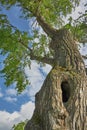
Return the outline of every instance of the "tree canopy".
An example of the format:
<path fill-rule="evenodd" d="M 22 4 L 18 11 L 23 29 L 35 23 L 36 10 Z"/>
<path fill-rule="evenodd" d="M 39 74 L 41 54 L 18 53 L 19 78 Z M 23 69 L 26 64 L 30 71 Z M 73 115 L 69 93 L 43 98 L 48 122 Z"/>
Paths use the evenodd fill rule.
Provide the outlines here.
<path fill-rule="evenodd" d="M 84 13 L 80 12 L 78 18 L 74 19 L 73 19 L 72 15 L 70 15 L 76 8 L 80 4 L 80 0 L 30 0 L 0 0 L 0 8 L 1 6 L 0 13 L 0 55 L 2 55 L 6 56 L 6 58 L 3 63 L 4 63 L 4 68 L 0 71 L 5 78 L 5 82 L 6 86 L 10 86 L 11 84 L 16 83 L 16 88 L 19 93 L 23 91 L 30 82 L 28 79 L 27 75 L 25 73 L 25 67 L 27 66 L 31 67 L 31 60 L 35 60 L 39 63 L 46 63 L 52 65 L 53 53 L 52 49 L 50 47 L 49 42 L 50 44 L 50 39 L 55 35 L 55 31 L 57 31 L 60 29 L 65 28 L 72 32 L 74 39 L 80 42 L 85 43 L 87 42 L 87 11 L 86 9 Z M 32 20 L 32 25 L 31 29 L 32 31 L 32 35 L 26 32 L 22 31 L 21 31 L 16 27 L 11 24 L 6 15 L 1 13 L 4 7 L 7 11 L 8 10 L 14 5 L 18 7 L 19 7 L 22 12 L 22 16 L 20 17 L 24 18 L 28 20 Z M 87 5 L 87 3 L 84 3 L 84 9 Z M 67 19 L 67 22 L 64 20 Z"/>

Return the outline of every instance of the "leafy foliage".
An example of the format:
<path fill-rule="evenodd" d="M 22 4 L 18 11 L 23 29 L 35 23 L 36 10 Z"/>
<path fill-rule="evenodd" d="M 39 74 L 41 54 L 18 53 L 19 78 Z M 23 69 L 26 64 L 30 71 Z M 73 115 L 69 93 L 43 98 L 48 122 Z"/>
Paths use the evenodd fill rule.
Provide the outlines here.
<path fill-rule="evenodd" d="M 12 5 L 17 4 L 17 5 L 22 7 L 25 18 L 26 17 L 32 16 L 32 12 L 35 13 L 39 10 L 40 13 L 44 16 L 48 23 L 49 22 L 51 24 L 62 24 L 62 16 L 66 16 L 72 12 L 72 9 L 79 5 L 80 0 L 62 0 L 64 1 L 58 0 L 53 1 L 55 0 L 24 0 L 26 1 L 20 0 L 12 0 L 14 1 L 9 0 L 3 1 L 5 0 L 1 0 L 1 3 L 5 5 L 7 8 L 8 10 Z"/>
<path fill-rule="evenodd" d="M 26 86 L 30 83 L 29 82 L 25 74 L 25 70 L 24 69 L 27 64 L 30 65 L 30 59 L 28 55 L 29 53 L 27 49 L 25 48 L 24 47 L 24 46 L 19 43 L 18 38 L 21 34 L 21 39 L 26 39 L 24 40 L 25 44 L 28 44 L 29 36 L 28 38 L 26 33 L 22 33 L 17 30 L 12 30 L 15 29 L 10 26 L 8 26 L 9 24 L 8 19 L 7 21 L 6 16 L 2 15 L 1 16 L 2 20 L 1 18 L 2 24 L 0 30 L 0 37 L 1 37 L 0 41 L 1 55 L 7 55 L 7 57 L 4 62 L 4 67 L 2 71 L 1 69 L 1 72 L 5 78 L 6 82 L 5 81 L 6 86 L 8 86 L 15 82 L 17 87 L 16 87 L 18 91 L 19 92 L 23 91 L 25 87 Z"/>
<path fill-rule="evenodd" d="M 34 27 L 32 30 L 33 33 L 32 36 L 29 36 L 29 34 L 25 32 L 21 32 L 18 28 L 13 26 L 9 21 L 6 15 L 1 12 L 0 15 L 0 49 L 1 55 L 6 55 L 6 58 L 3 63 L 4 63 L 4 67 L 1 71 L 1 72 L 5 78 L 6 82 L 5 81 L 6 86 L 10 86 L 11 84 L 16 83 L 16 89 L 17 89 L 19 93 L 23 91 L 27 85 L 29 85 L 30 82 L 29 82 L 27 77 L 25 73 L 25 68 L 28 64 L 29 68 L 31 65 L 31 48 L 32 50 L 32 54 L 39 57 L 51 57 L 52 55 L 52 51 L 49 46 L 50 39 L 46 34 L 41 31 L 35 26 Z M 33 18 L 37 23 L 37 14 L 40 14 L 44 19 L 51 27 L 55 27 L 59 29 L 61 28 L 65 28 L 69 29 L 73 33 L 74 37 L 80 41 L 81 41 L 85 42 L 85 38 L 87 42 L 87 19 L 86 21 L 87 16 L 87 12 L 86 10 L 85 14 L 81 14 L 79 18 L 75 20 L 72 19 L 74 18 L 69 17 L 69 21 L 65 26 L 64 22 L 64 18 L 65 18 L 69 15 L 67 14 L 71 14 L 73 9 L 75 9 L 75 7 L 79 5 L 80 0 L 33 0 L 0 0 L 0 6 L 2 7 L 4 7 L 0 9 L 3 10 L 3 8 L 6 8 L 8 10 L 13 6 L 15 5 L 21 7 L 20 9 L 22 10 L 22 17 L 27 19 L 31 19 L 33 22 Z"/>
<path fill-rule="evenodd" d="M 69 31 L 70 29 L 73 34 L 74 38 L 78 40 L 79 42 L 86 43 L 87 41 L 87 13 L 86 9 L 84 14 L 80 13 L 80 15 L 77 19 L 73 19 L 71 16 L 68 20 L 69 20 L 68 24 L 65 25 L 65 28 L 69 29 Z"/>
<path fill-rule="evenodd" d="M 16 125 L 15 125 L 11 128 L 14 130 L 24 130 L 24 127 L 26 123 L 26 120 L 25 122 L 21 122 Z"/>

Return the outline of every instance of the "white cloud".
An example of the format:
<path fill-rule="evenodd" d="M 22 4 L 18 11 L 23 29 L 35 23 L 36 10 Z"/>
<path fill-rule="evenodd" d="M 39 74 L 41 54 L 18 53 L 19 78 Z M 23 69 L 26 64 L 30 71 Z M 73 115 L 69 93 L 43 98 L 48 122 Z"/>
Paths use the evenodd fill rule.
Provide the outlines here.
<path fill-rule="evenodd" d="M 67 18 L 64 17 L 65 25 L 68 21 L 69 17 L 71 17 L 75 20 L 76 19 L 80 16 L 79 12 L 84 13 L 85 13 L 85 11 L 87 7 L 84 7 L 85 3 L 86 5 L 86 0 L 81 0 L 80 3 L 80 5 L 75 8 L 76 9 L 72 11 L 72 13 L 67 16 Z"/>
<path fill-rule="evenodd" d="M 21 106 L 21 108 L 19 112 L 18 111 L 14 111 L 16 112 L 11 113 L 4 111 L 0 111 L 0 130 L 10 130 L 14 124 L 18 123 L 19 122 L 24 120 L 29 119 L 32 117 L 33 112 L 35 108 L 35 107 L 34 103 L 30 102 L 27 103 Z"/>
<path fill-rule="evenodd" d="M 81 44 L 80 53 L 83 55 L 87 55 L 87 45 L 83 46 L 85 45 Z M 86 66 L 87 68 L 87 60 L 84 60 Z"/>
<path fill-rule="evenodd" d="M 6 94 L 12 96 L 16 96 L 17 95 L 17 91 L 16 90 L 11 88 L 11 89 L 6 90 Z"/>
<path fill-rule="evenodd" d="M 35 106 L 33 102 L 29 102 L 21 106 L 21 109 L 20 114 L 23 120 L 28 119 L 30 119 L 32 116 L 33 112 L 35 108 Z"/>
<path fill-rule="evenodd" d="M 76 10 L 72 12 L 72 16 L 74 20 L 75 19 L 79 16 L 79 12 L 85 13 L 84 3 L 85 4 L 86 3 L 85 0 L 84 0 L 80 2 L 80 6 L 79 6 L 75 9 Z"/>
<path fill-rule="evenodd" d="M 44 66 L 46 67 L 42 67 L 44 73 L 47 75 L 50 71 L 52 67 L 49 65 Z"/>
<path fill-rule="evenodd" d="M 0 91 L 0 98 L 4 96 L 3 95 Z"/>
<path fill-rule="evenodd" d="M 4 100 L 8 102 L 11 102 L 12 103 L 17 101 L 17 98 L 7 97 L 5 97 Z"/>
<path fill-rule="evenodd" d="M 37 63 L 33 61 L 31 66 L 31 70 L 30 71 L 28 67 L 25 68 L 25 71 L 27 75 L 28 76 L 31 83 L 31 87 L 29 87 L 28 91 L 26 91 L 29 96 L 33 98 L 34 98 L 34 95 L 37 94 L 35 93 L 39 91 L 47 74 L 48 74 L 51 68 L 51 66 L 47 65 L 45 66 L 47 67 L 40 68 L 40 67 Z"/>
<path fill-rule="evenodd" d="M 10 114 L 9 113 L 4 111 L 0 111 L 0 118 L 1 116 L 0 121 L 0 129 L 3 130 L 7 130 L 5 129 L 10 130 L 11 121 L 10 123 L 9 120 L 8 120 L 10 116 Z M 8 126 L 8 124 L 9 124 L 9 125 Z"/>
<path fill-rule="evenodd" d="M 87 45 L 83 46 L 85 45 L 81 44 L 80 53 L 84 55 L 86 55 L 87 53 Z"/>

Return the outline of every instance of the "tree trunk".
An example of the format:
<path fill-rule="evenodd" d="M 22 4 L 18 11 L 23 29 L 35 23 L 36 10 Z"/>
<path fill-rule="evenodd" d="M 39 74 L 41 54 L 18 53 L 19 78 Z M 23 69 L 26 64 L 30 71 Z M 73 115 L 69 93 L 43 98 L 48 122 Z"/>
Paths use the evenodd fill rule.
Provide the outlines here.
<path fill-rule="evenodd" d="M 86 76 L 84 64 L 81 56 L 74 41 L 72 36 L 71 35 L 67 30 L 64 29 L 57 31 L 55 37 L 52 38 L 52 40 L 50 44 L 51 49 L 55 50 L 54 51 L 54 65 L 52 69 L 48 75 L 41 89 L 36 95 L 36 99 L 35 106 L 36 106 L 32 119 L 26 124 L 25 129 L 26 130 L 85 130 L 87 129 L 86 122 L 87 124 L 86 111 L 86 104 L 87 82 L 87 78 Z"/>

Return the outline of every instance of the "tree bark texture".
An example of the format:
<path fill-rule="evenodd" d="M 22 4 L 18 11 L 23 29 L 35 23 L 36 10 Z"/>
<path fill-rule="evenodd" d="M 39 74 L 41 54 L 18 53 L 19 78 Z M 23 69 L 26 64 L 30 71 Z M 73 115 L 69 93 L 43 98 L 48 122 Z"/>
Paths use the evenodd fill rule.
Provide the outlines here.
<path fill-rule="evenodd" d="M 50 44 L 50 48 L 54 51 L 54 61 L 52 70 L 50 72 L 46 78 L 41 89 L 36 95 L 35 110 L 31 120 L 26 124 L 25 129 L 26 130 L 86 130 L 87 128 L 87 115 L 86 111 L 87 99 L 86 101 L 87 95 L 87 77 L 86 75 L 84 63 L 76 45 L 76 44 L 70 32 L 65 29 L 62 29 L 57 32 L 56 33 L 52 40 Z"/>

